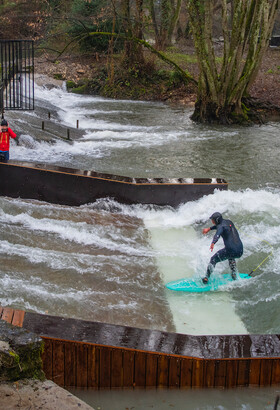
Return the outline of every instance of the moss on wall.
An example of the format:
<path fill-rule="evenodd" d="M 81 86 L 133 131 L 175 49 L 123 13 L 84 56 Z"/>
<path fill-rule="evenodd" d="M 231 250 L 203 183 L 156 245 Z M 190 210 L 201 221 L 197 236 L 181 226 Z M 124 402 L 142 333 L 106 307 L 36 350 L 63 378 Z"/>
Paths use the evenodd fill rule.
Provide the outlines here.
<path fill-rule="evenodd" d="M 41 357 L 43 350 L 43 342 L 41 338 L 34 334 L 24 329 L 12 325 L 1 320 L 0 323 L 0 381 L 13 381 L 25 378 L 34 378 L 43 380 L 45 377 L 42 368 L 42 361 Z"/>

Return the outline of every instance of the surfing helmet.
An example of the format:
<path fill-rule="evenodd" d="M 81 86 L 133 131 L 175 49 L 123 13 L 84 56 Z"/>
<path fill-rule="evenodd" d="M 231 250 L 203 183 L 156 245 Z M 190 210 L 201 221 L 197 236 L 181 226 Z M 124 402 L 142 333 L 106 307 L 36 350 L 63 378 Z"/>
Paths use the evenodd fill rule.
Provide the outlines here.
<path fill-rule="evenodd" d="M 212 221 L 212 219 L 214 220 L 216 225 L 220 224 L 221 223 L 223 218 L 221 213 L 217 212 L 216 212 L 212 214 L 210 218 Z"/>

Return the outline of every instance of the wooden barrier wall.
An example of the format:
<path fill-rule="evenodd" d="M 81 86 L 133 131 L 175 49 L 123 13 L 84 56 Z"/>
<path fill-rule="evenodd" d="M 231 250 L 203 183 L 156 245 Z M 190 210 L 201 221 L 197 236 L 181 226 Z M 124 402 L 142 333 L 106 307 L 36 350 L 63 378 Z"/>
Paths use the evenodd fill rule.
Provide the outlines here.
<path fill-rule="evenodd" d="M 63 387 L 106 388 L 162 387 L 176 388 L 197 387 L 214 387 L 261 386 L 280 385 L 280 335 L 204 336 L 200 337 L 176 334 L 90 322 L 38 314 L 0 307 L 0 318 L 16 326 L 22 327 L 39 335 L 43 338 L 45 346 L 42 358 L 43 362 L 43 369 L 47 378 Z M 203 350 L 199 354 L 203 357 L 192 357 L 185 354 L 169 354 L 162 350 L 190 352 L 194 349 L 198 352 L 199 345 Z M 131 348 L 131 345 L 145 346 L 148 340 L 147 349 Z M 116 346 L 104 344 L 108 341 L 115 341 Z M 96 338 L 104 343 L 92 343 Z M 59 333 L 66 339 L 58 338 Z M 151 340 L 158 345 L 152 346 Z"/>
<path fill-rule="evenodd" d="M 141 387 L 165 387 L 174 388 L 197 387 L 222 387 L 226 388 L 240 386 L 265 386 L 276 385 L 280 383 L 280 358 L 244 359 L 203 359 L 156 353 L 135 350 L 50 339 L 44 337 L 45 349 L 43 356 L 44 370 L 47 378 L 52 380 L 60 386 L 70 386 L 96 388 Z"/>
<path fill-rule="evenodd" d="M 183 203 L 201 198 L 205 195 L 213 194 L 215 190 L 228 190 L 228 184 L 224 179 L 216 178 L 135 178 L 62 167 L 51 165 L 13 161 L 7 163 L 0 162 L 1 177 L 0 182 L 0 190 L 1 196 L 8 196 L 14 198 L 21 198 L 34 199 L 51 203 L 73 206 L 91 203 L 101 198 L 113 198 L 121 203 L 132 204 L 150 204 L 177 207 Z"/>

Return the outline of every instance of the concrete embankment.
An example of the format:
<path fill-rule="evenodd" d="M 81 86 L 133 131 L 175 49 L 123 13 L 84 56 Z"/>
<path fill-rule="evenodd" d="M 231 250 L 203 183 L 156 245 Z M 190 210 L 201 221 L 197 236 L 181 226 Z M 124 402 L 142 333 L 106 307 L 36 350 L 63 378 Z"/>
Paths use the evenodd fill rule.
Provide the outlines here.
<path fill-rule="evenodd" d="M 58 386 L 51 381 L 27 380 L 21 380 L 16 382 L 4 382 L 0 383 L 0 404 L 1 409 L 9 410 L 13 410 L 17 408 L 33 410 L 37 409 L 52 410 L 60 410 L 64 409 L 71 410 L 73 409 L 88 410 L 94 409 L 76 397 L 69 392 Z"/>

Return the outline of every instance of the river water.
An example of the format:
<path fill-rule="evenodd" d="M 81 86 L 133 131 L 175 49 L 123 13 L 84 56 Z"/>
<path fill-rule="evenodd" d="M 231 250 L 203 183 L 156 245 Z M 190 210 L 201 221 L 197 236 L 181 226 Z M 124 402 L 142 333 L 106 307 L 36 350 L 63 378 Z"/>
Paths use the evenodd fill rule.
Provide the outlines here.
<path fill-rule="evenodd" d="M 276 123 L 245 128 L 237 127 L 217 127 L 194 124 L 190 119 L 191 110 L 154 103 L 111 100 L 95 97 L 69 94 L 62 89 L 46 89 L 36 86 L 36 111 L 28 113 L 6 113 L 10 125 L 20 136 L 20 144 L 11 146 L 10 159 L 33 161 L 135 177 L 223 177 L 230 183 L 228 192 L 216 192 L 197 201 L 184 204 L 175 210 L 167 207 L 128 206 L 106 199 L 76 208 L 49 204 L 31 200 L 0 198 L 0 220 L 2 236 L 0 242 L 1 263 L 0 276 L 0 304 L 37 312 L 124 325 L 194 334 L 280 333 L 280 287 L 279 283 L 280 241 L 280 171 L 278 155 L 280 147 L 280 124 Z M 168 291 L 164 286 L 168 281 L 190 276 L 202 277 L 211 255 L 209 249 L 211 234 L 203 236 L 200 231 L 209 225 L 209 217 L 215 210 L 234 221 L 240 232 L 245 251 L 238 265 L 239 271 L 249 273 L 270 254 L 268 259 L 255 272 L 252 280 L 239 282 L 218 292 L 195 294 Z M 214 409 L 250 408 L 249 392 L 243 407 L 226 406 L 218 401 L 209 407 L 188 407 Z M 228 271 L 227 262 L 217 265 L 215 275 Z M 70 129 L 73 141 L 65 141 L 66 128 Z M 45 120 L 45 132 L 41 130 L 41 119 Z M 102 400 L 99 396 L 96 406 L 102 408 Z M 79 119 L 79 130 L 74 129 Z M 222 243 L 215 246 L 216 250 L 222 247 Z"/>

